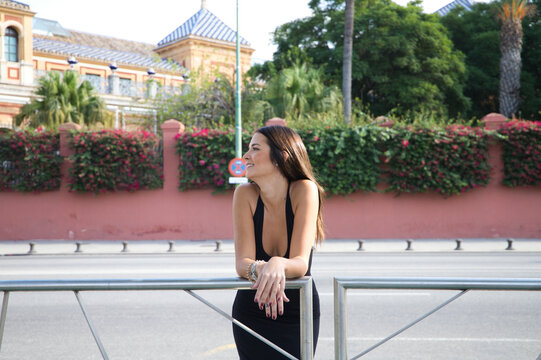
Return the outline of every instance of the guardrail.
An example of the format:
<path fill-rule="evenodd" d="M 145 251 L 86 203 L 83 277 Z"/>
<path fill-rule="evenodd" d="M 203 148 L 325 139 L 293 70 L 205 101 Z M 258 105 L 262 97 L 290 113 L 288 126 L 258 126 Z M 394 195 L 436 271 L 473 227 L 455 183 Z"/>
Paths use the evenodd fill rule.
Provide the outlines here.
<path fill-rule="evenodd" d="M 217 279 L 117 279 L 105 280 L 101 279 L 69 280 L 16 280 L 0 281 L 0 291 L 4 291 L 0 320 L 0 352 L 1 348 L 10 292 L 68 291 L 73 291 L 104 360 L 109 360 L 108 355 L 88 314 L 80 293 L 84 291 L 117 291 L 140 290 L 183 290 L 199 300 L 232 322 L 290 359 L 296 358 L 268 340 L 255 332 L 191 290 L 250 289 L 252 285 L 249 281 L 238 278 L 219 278 Z M 286 288 L 300 289 L 300 296 L 301 360 L 313 360 L 313 330 L 312 307 L 312 282 L 310 276 L 287 281 Z"/>
<path fill-rule="evenodd" d="M 541 279 L 491 279 L 473 278 L 469 279 L 457 278 L 363 278 L 342 277 L 334 279 L 334 317 L 335 339 L 335 360 L 348 360 L 347 349 L 346 318 L 346 289 L 400 289 L 459 290 L 460 292 L 422 316 L 350 359 L 353 360 L 361 357 L 413 326 L 471 290 L 518 291 L 541 291 Z"/>

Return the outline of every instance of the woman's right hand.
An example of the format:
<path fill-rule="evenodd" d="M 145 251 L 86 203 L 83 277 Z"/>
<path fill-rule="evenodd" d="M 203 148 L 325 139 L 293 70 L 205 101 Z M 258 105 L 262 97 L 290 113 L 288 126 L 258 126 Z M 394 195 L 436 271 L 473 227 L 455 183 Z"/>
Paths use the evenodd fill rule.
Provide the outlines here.
<path fill-rule="evenodd" d="M 282 262 L 280 257 L 273 257 L 266 263 L 258 264 L 256 271 L 258 275 L 257 280 L 252 287 L 252 288 L 257 290 L 254 301 L 258 303 L 261 310 L 265 309 L 266 316 L 276 319 L 278 315 L 283 315 L 284 311 L 284 302 L 289 302 L 289 300 L 285 294 L 285 285 L 286 279 L 284 265 Z"/>

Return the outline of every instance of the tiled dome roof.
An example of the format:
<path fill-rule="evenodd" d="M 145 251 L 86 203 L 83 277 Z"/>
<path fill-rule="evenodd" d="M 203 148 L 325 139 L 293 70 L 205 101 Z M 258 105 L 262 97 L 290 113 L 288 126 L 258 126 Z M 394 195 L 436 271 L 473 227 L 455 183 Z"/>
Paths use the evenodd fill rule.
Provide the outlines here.
<path fill-rule="evenodd" d="M 436 11 L 440 16 L 444 16 L 448 14 L 452 9 L 457 7 L 460 6 L 464 7 L 467 11 L 471 10 L 471 8 L 473 4 L 470 0 L 456 0 L 452 2 Z"/>
<path fill-rule="evenodd" d="M 228 42 L 236 42 L 236 32 L 224 23 L 215 15 L 205 8 L 202 9 L 158 43 L 158 47 L 162 47 L 178 41 L 190 36 L 197 36 Z M 250 46 L 250 43 L 244 38 L 240 37 L 240 41 L 241 45 Z"/>

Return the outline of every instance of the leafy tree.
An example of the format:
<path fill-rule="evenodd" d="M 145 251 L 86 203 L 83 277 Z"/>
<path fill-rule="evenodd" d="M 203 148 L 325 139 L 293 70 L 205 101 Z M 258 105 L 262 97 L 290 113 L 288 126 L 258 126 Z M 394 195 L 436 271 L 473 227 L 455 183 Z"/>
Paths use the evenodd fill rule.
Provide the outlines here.
<path fill-rule="evenodd" d="M 452 115 L 466 111 L 470 105 L 469 100 L 463 94 L 465 75 L 464 56 L 454 49 L 445 29 L 440 22 L 438 15 L 424 15 L 418 3 L 410 3 L 406 8 L 387 0 L 370 0 L 355 2 L 352 83 L 352 94 L 365 104 L 369 104 L 371 111 L 377 115 L 387 113 L 394 109 L 395 113 L 404 113 L 408 110 L 419 110 L 423 109 L 448 111 Z M 299 48 L 315 67 L 322 67 L 327 80 L 336 85 L 341 83 L 342 73 L 343 35 L 345 13 L 344 0 L 313 0 L 309 3 L 313 11 L 313 16 L 284 24 L 274 32 L 274 41 L 279 46 L 274 56 L 274 66 L 280 71 L 280 59 L 292 49 Z"/>
<path fill-rule="evenodd" d="M 172 95 L 159 94 L 154 101 L 157 111 L 158 118 L 161 122 L 171 118 L 179 120 L 187 127 L 214 128 L 224 125 L 232 127 L 235 123 L 235 89 L 229 78 L 217 72 L 212 74 L 204 74 L 201 69 L 197 71 L 191 71 L 190 84 L 185 85 L 180 93 Z M 243 127 L 258 127 L 271 117 L 273 112 L 271 106 L 264 98 L 263 90 L 254 81 L 245 81 L 242 95 Z"/>
<path fill-rule="evenodd" d="M 87 126 L 105 122 L 108 118 L 108 114 L 104 102 L 94 93 L 94 89 L 89 81 L 85 81 L 79 82 L 79 77 L 77 73 L 73 71 L 67 71 L 62 74 L 55 72 L 48 72 L 47 75 L 39 79 L 39 86 L 36 92 L 37 98 L 26 104 L 21 108 L 21 112 L 15 116 L 15 121 L 17 126 L 24 125 L 35 127 L 42 125 L 50 129 L 56 129 L 61 123 L 72 122 Z"/>
<path fill-rule="evenodd" d="M 499 89 L 500 111 L 505 116 L 510 117 L 517 113 L 520 100 L 520 76 L 522 63 L 521 56 L 523 33 L 522 23 L 525 17 L 532 13 L 533 7 L 525 0 L 512 0 L 511 2 L 505 3 L 501 6 L 498 16 L 501 21 L 500 46 L 501 55 L 500 64 L 500 85 Z"/>
<path fill-rule="evenodd" d="M 201 70 L 192 72 L 189 85 L 184 85 L 181 93 L 170 96 L 157 96 L 156 102 L 158 117 L 165 120 L 171 118 L 177 119 L 187 126 L 194 126 L 203 128 L 210 127 L 217 124 L 233 124 L 235 111 L 235 91 L 233 86 L 229 80 L 225 76 L 218 73 L 210 75 L 204 75 Z"/>
<path fill-rule="evenodd" d="M 471 12 L 460 7 L 454 9 L 447 15 L 440 19 L 448 30 L 455 47 L 466 55 L 467 79 L 464 92 L 472 101 L 472 109 L 466 114 L 470 116 L 481 117 L 490 112 L 499 112 L 498 89 L 500 72 L 499 68 L 500 56 L 500 26 L 497 20 L 497 14 L 501 6 L 500 2 L 473 4 Z M 538 45 L 541 41 L 541 23 L 539 13 L 541 0 L 535 0 L 538 15 L 523 20 L 524 42 L 522 49 L 522 66 L 520 90 L 521 96 L 518 112 L 521 116 L 531 119 L 541 119 L 541 74 L 541 69 L 537 63 L 541 56 L 541 50 Z"/>
<path fill-rule="evenodd" d="M 470 11 L 462 7 L 457 7 L 440 19 L 448 30 L 455 47 L 466 55 L 466 60 L 467 78 L 464 90 L 464 95 L 471 99 L 472 106 L 467 115 L 470 117 L 474 116 L 480 118 L 489 113 L 499 111 L 498 100 L 499 56 L 499 27 L 495 19 L 498 5 L 495 1 L 491 3 L 475 3 Z"/>

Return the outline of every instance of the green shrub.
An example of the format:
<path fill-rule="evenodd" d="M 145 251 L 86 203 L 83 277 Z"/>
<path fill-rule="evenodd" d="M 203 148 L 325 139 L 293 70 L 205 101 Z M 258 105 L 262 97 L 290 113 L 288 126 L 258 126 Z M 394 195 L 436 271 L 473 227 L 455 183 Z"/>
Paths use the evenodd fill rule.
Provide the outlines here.
<path fill-rule="evenodd" d="M 369 125 L 368 126 L 340 127 L 324 129 L 302 130 L 298 132 L 304 142 L 317 178 L 328 194 L 339 194 L 343 195 L 358 191 L 375 191 L 381 175 L 380 159 L 383 154 L 382 145 L 392 132 L 388 129 Z"/>

